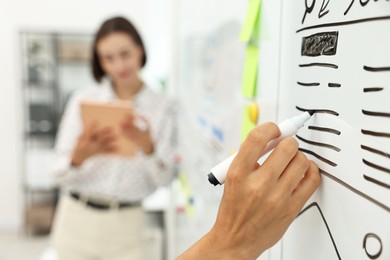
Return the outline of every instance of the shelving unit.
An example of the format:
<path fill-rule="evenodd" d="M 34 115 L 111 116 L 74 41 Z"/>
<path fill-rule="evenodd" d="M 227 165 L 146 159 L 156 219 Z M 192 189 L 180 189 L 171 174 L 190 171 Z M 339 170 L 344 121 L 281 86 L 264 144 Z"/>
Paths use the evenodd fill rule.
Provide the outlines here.
<path fill-rule="evenodd" d="M 23 186 L 25 206 L 25 230 L 27 234 L 44 234 L 49 232 L 57 199 L 58 191 L 51 172 L 51 164 L 56 133 L 68 98 L 73 90 L 94 85 L 90 71 L 90 62 L 92 35 L 88 34 L 52 32 L 25 31 L 20 32 L 22 60 L 22 79 L 24 114 L 24 166 L 23 175 Z"/>

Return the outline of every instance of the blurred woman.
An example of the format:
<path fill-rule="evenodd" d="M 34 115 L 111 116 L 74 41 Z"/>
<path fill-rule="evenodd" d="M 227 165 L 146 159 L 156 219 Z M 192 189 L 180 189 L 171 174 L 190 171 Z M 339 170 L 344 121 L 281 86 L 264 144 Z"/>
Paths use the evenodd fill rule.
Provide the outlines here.
<path fill-rule="evenodd" d="M 92 68 L 97 87 L 79 91 L 73 94 L 65 110 L 57 138 L 56 147 L 55 171 L 61 186 L 62 193 L 56 216 L 52 237 L 52 241 L 60 259 L 111 259 L 145 259 L 146 242 L 144 237 L 145 215 L 141 206 L 141 201 L 159 186 L 169 184 L 174 176 L 174 167 L 173 158 L 175 131 L 174 112 L 171 103 L 163 96 L 156 93 L 146 86 L 139 75 L 147 60 L 144 44 L 135 27 L 125 18 L 117 17 L 105 21 L 97 32 L 93 47 Z M 121 122 L 121 134 L 133 141 L 138 148 L 135 156 L 127 158 L 107 154 L 116 150 L 116 139 L 119 133 L 114 133 L 112 129 L 100 127 L 97 123 L 83 128 L 80 112 L 80 103 L 84 101 L 92 101 L 107 102 L 116 100 L 131 103 L 138 120 L 142 120 L 147 129 L 140 129 L 136 126 L 134 117 L 130 116 Z"/>

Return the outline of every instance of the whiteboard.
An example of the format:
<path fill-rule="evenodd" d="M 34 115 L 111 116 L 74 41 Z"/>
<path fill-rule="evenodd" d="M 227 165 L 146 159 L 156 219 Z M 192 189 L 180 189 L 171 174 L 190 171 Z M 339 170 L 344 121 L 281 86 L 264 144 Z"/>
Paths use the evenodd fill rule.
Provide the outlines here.
<path fill-rule="evenodd" d="M 308 109 L 314 109 L 318 111 L 307 124 L 297 135 L 301 150 L 320 167 L 322 175 L 322 184 L 286 233 L 281 243 L 281 259 L 390 259 L 390 7 L 390 2 L 383 0 L 372 1 L 368 0 L 285 0 L 282 4 L 282 18 L 279 85 L 278 100 L 278 118 L 282 119 L 290 117 Z"/>
<path fill-rule="evenodd" d="M 179 15 L 178 32 L 179 43 L 177 52 L 179 53 L 178 70 L 178 97 L 180 101 L 179 130 L 180 150 L 182 157 L 181 167 L 193 191 L 193 198 L 185 198 L 192 201 L 194 215 L 180 213 L 176 215 L 176 234 L 175 244 L 177 254 L 189 247 L 210 230 L 215 221 L 223 190 L 222 186 L 214 187 L 208 181 L 207 175 L 212 167 L 228 156 L 232 152 L 239 147 L 243 102 L 240 91 L 245 52 L 245 44 L 239 41 L 239 36 L 246 12 L 247 4 L 239 0 L 229 1 L 218 0 L 214 1 L 202 0 L 180 0 L 178 11 Z"/>

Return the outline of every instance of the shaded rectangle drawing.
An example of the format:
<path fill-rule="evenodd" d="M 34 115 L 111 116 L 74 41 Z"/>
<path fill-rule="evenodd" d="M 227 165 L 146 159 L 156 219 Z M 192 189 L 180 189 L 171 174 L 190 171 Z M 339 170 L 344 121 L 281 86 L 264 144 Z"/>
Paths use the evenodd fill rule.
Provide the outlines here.
<path fill-rule="evenodd" d="M 337 51 L 338 35 L 338 31 L 331 32 L 326 32 L 318 33 L 302 38 L 301 55 L 304 56 L 310 56 L 312 57 L 326 55 L 328 56 L 335 55 Z"/>

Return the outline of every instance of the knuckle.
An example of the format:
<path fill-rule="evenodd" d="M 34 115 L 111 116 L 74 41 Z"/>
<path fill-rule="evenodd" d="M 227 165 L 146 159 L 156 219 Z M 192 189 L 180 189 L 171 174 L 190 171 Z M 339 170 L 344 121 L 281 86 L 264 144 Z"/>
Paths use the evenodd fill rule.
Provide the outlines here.
<path fill-rule="evenodd" d="M 312 175 L 313 176 L 312 179 L 313 184 L 317 187 L 320 185 L 321 181 L 321 177 L 319 172 L 317 166 L 316 168 L 317 170 L 314 171 Z"/>
<path fill-rule="evenodd" d="M 310 161 L 307 159 L 306 155 L 301 152 L 298 152 L 296 156 L 297 163 L 303 168 L 305 172 L 309 169 L 310 165 Z"/>
<path fill-rule="evenodd" d="M 270 196 L 267 201 L 268 206 L 267 206 L 270 211 L 279 208 L 279 206 L 281 202 L 282 198 L 281 199 L 279 195 L 278 197 L 278 194 L 273 195 L 275 196 Z"/>
<path fill-rule="evenodd" d="M 321 179 L 321 178 L 318 167 L 317 166 L 313 161 L 310 161 L 310 164 L 309 169 L 307 174 L 307 178 L 310 183 L 315 187 L 317 187 L 320 185 Z"/>
<path fill-rule="evenodd" d="M 263 124 L 262 123 L 261 128 L 262 128 L 266 129 L 272 132 L 273 133 L 278 133 L 280 132 L 279 128 L 275 123 L 271 122 L 267 122 Z"/>
<path fill-rule="evenodd" d="M 251 142 L 257 144 L 265 143 L 266 142 L 265 137 L 260 128 L 256 128 L 249 132 L 247 139 Z"/>
<path fill-rule="evenodd" d="M 263 144 L 269 141 L 269 140 L 271 136 L 276 136 L 281 133 L 278 127 L 275 123 L 271 122 L 266 122 L 260 126 L 253 129 L 248 135 L 247 139 L 251 142 L 257 144 Z"/>
<path fill-rule="evenodd" d="M 240 173 L 239 171 L 235 169 L 231 169 L 226 176 L 226 178 L 225 182 L 230 183 L 237 183 L 240 179 Z"/>
<path fill-rule="evenodd" d="M 283 152 L 285 154 L 293 154 L 297 153 L 298 149 L 298 143 L 294 138 L 290 137 L 288 137 L 280 142 L 279 146 L 282 153 Z"/>
<path fill-rule="evenodd" d="M 255 200 L 256 200 L 260 199 L 261 195 L 259 194 L 261 194 L 259 188 L 255 185 L 250 185 L 249 190 L 249 197 Z"/>

